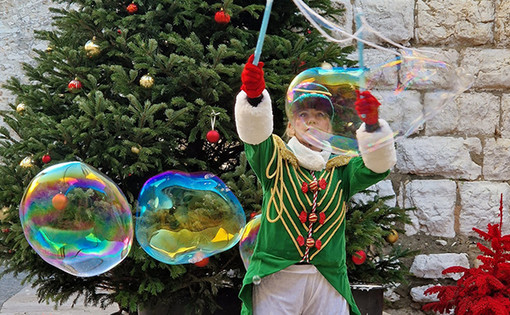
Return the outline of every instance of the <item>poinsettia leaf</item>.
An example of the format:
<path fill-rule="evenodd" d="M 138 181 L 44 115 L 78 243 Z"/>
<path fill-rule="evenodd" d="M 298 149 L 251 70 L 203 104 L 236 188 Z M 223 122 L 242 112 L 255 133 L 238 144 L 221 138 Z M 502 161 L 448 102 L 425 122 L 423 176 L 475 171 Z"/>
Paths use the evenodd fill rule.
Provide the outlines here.
<path fill-rule="evenodd" d="M 487 241 L 489 241 L 491 239 L 491 235 L 488 234 L 488 233 L 477 228 L 473 228 L 473 230 L 477 233 L 484 239 Z"/>
<path fill-rule="evenodd" d="M 455 273 L 464 273 L 469 270 L 468 269 L 464 267 L 460 266 L 452 266 L 454 267 L 449 267 L 443 270 L 442 273 L 442 274 Z"/>
<path fill-rule="evenodd" d="M 492 250 L 480 243 L 477 243 L 477 247 L 482 251 L 484 255 L 490 256 L 494 256 L 495 254 Z"/>

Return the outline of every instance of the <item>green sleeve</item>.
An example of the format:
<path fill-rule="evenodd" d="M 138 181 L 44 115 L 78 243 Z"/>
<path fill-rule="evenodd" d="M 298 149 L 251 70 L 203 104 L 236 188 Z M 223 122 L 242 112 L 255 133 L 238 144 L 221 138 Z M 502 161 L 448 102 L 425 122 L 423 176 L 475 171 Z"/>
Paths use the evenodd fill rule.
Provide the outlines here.
<path fill-rule="evenodd" d="M 245 143 L 245 151 L 247 159 L 251 167 L 254 171 L 259 180 L 264 188 L 267 189 L 270 183 L 270 182 L 266 175 L 266 172 L 272 174 L 276 167 L 276 162 L 277 156 L 275 151 L 276 149 L 274 141 L 273 136 L 269 136 L 266 140 L 259 144 L 253 145 Z"/>
<path fill-rule="evenodd" d="M 352 197 L 356 193 L 361 191 L 382 180 L 388 176 L 390 172 L 389 170 L 383 173 L 376 173 L 372 171 L 365 166 L 361 157 L 352 158 L 346 166 L 343 173 L 343 178 L 346 179 L 348 192 L 348 198 Z"/>

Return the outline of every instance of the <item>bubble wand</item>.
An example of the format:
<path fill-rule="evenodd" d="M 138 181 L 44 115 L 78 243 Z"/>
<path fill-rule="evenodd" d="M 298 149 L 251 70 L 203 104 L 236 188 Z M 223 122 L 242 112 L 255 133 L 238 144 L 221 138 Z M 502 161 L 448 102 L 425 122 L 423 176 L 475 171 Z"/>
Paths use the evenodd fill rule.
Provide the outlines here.
<path fill-rule="evenodd" d="M 273 0 L 267 0 L 263 18 L 256 47 L 254 54 L 253 65 L 257 66 L 259 62 L 262 49 L 269 20 L 271 10 L 273 2 Z"/>
<path fill-rule="evenodd" d="M 358 60 L 359 68 L 362 70 L 359 81 L 359 90 L 364 92 L 366 84 L 364 71 L 365 73 L 364 58 L 363 54 L 364 52 L 364 44 L 362 40 L 357 40 L 358 56 Z M 362 20 L 361 18 L 363 14 L 358 8 L 358 11 L 356 15 L 356 25 L 358 36 L 359 39 L 363 39 L 362 24 Z"/>

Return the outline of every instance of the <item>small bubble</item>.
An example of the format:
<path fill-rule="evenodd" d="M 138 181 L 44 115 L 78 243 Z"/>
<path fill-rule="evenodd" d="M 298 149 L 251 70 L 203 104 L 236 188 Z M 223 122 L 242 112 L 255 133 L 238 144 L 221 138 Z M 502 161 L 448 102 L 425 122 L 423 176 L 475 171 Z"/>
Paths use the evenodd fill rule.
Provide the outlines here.
<path fill-rule="evenodd" d="M 261 283 L 261 279 L 260 276 L 256 275 L 254 277 L 253 275 L 252 281 L 254 285 L 259 285 Z"/>

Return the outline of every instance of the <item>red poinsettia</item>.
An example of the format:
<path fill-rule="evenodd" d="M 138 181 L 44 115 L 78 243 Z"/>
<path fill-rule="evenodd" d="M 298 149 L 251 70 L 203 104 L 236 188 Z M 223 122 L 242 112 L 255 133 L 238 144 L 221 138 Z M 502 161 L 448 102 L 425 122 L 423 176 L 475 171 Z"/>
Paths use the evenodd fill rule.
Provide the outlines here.
<path fill-rule="evenodd" d="M 426 290 L 424 294 L 438 294 L 439 301 L 426 304 L 422 309 L 431 310 L 441 313 L 448 313 L 452 310 L 459 315 L 510 315 L 510 235 L 502 235 L 503 200 L 501 194 L 500 203 L 500 224 L 488 224 L 488 232 L 473 228 L 482 238 L 491 243 L 491 249 L 478 242 L 477 246 L 484 253 L 477 258 L 483 263 L 477 268 L 466 268 L 458 266 L 446 268 L 442 273 L 463 273 L 462 277 L 458 280 L 456 285 L 446 286 L 435 286 Z"/>

